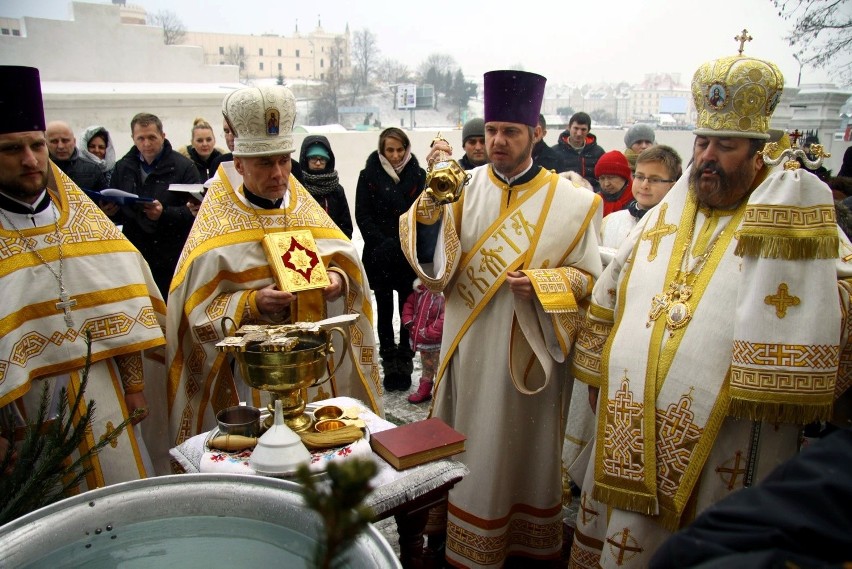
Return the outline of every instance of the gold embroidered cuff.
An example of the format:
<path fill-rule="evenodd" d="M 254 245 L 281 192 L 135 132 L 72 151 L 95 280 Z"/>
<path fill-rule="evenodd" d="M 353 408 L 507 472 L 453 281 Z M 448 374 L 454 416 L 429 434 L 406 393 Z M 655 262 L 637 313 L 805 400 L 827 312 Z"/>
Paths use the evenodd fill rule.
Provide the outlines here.
<path fill-rule="evenodd" d="M 433 198 L 424 192 L 418 198 L 416 208 L 416 222 L 427 225 L 431 225 L 439 221 L 443 212 L 443 206 L 435 202 Z"/>
<path fill-rule="evenodd" d="M 601 376 L 601 362 L 604 346 L 613 327 L 613 323 L 599 320 L 593 316 L 590 309 L 575 342 L 573 358 L 571 364 L 571 371 L 574 377 L 594 387 L 601 387 L 602 383 Z"/>
<path fill-rule="evenodd" d="M 114 358 L 116 362 L 123 389 L 126 394 L 137 393 L 143 391 L 145 386 L 143 370 L 143 362 L 141 352 L 134 352 L 134 353 L 119 355 Z"/>
<path fill-rule="evenodd" d="M 584 298 L 590 291 L 590 287 L 587 283 L 591 280 L 580 271 L 571 267 L 561 267 L 552 269 L 531 269 L 520 271 L 530 279 L 535 294 L 546 313 L 559 313 L 574 312 L 578 310 L 577 298 Z"/>
<path fill-rule="evenodd" d="M 260 313 L 256 303 L 256 297 L 257 291 L 253 290 L 248 293 L 246 300 L 246 307 L 250 314 L 249 317 L 253 319 L 259 317 Z"/>

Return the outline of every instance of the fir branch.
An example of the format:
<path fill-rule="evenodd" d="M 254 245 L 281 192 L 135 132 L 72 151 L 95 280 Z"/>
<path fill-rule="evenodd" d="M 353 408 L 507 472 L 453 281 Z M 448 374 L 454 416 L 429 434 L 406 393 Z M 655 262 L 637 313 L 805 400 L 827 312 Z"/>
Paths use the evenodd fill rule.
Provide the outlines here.
<path fill-rule="evenodd" d="M 305 464 L 301 466 L 296 475 L 303 488 L 303 494 L 306 504 L 323 518 L 324 539 L 318 540 L 314 560 L 315 566 L 319 569 L 328 569 L 340 565 L 343 561 L 342 555 L 357 537 L 376 516 L 371 508 L 363 505 L 363 501 L 373 489 L 370 482 L 377 472 L 377 466 L 373 461 L 364 459 L 351 459 L 341 463 L 329 462 L 327 473 L 330 480 L 330 490 L 325 492 Z"/>
<path fill-rule="evenodd" d="M 11 443 L 0 464 L 0 494 L 4 500 L 0 508 L 0 526 L 19 517 L 66 497 L 81 484 L 92 469 L 91 460 L 99 451 L 116 439 L 140 412 L 134 413 L 74 461 L 71 457 L 91 431 L 91 424 L 95 410 L 95 402 L 91 399 L 84 407 L 84 396 L 88 381 L 91 358 L 91 335 L 87 329 L 86 334 L 87 353 L 85 366 L 81 375 L 80 388 L 69 407 L 67 389 L 61 388 L 56 416 L 52 423 L 48 421 L 52 382 L 44 381 L 36 421 L 26 426 L 23 441 L 17 451 L 17 459 L 13 460 L 15 445 Z M 9 433 L 10 442 L 14 441 L 14 426 L 8 419 L 0 428 L 0 432 Z"/>

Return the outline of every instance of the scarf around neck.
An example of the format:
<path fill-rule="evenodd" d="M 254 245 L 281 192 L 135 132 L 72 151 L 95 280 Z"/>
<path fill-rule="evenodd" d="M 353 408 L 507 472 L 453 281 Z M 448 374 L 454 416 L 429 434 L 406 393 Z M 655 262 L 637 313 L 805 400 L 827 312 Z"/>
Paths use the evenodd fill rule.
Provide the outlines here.
<path fill-rule="evenodd" d="M 381 152 L 378 152 L 378 156 L 381 164 L 386 173 L 393 179 L 395 183 L 399 183 L 400 180 L 399 175 L 403 170 L 410 160 L 412 155 L 411 155 L 410 146 L 406 151 L 406 153 L 403 159 L 398 166 L 393 166 L 388 159 L 383 156 Z"/>
<path fill-rule="evenodd" d="M 303 185 L 314 198 L 324 197 L 334 192 L 339 185 L 339 176 L 336 170 L 324 173 L 314 173 L 304 170 L 303 175 L 304 180 Z"/>

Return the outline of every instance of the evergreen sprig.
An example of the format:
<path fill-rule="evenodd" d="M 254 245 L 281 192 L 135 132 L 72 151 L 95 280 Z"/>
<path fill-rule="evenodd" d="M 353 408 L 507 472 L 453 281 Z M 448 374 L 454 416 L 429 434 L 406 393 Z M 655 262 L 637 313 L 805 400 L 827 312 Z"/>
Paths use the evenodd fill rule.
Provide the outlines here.
<path fill-rule="evenodd" d="M 371 460 L 354 458 L 338 463 L 333 461 L 328 464 L 327 473 L 330 480 L 330 489 L 324 490 L 326 485 L 318 481 L 306 465 L 302 465 L 297 472 L 297 478 L 303 487 L 303 493 L 306 504 L 323 518 L 324 539 L 318 540 L 314 560 L 315 566 L 319 569 L 329 569 L 343 563 L 342 555 L 357 537 L 376 516 L 370 507 L 363 505 L 363 501 L 373 489 L 370 482 L 377 472 L 377 465 Z"/>
<path fill-rule="evenodd" d="M 87 329 L 86 334 L 87 353 L 79 391 L 69 407 L 66 388 L 60 390 L 57 414 L 53 421 L 48 421 L 51 398 L 51 383 L 46 381 L 42 390 L 36 421 L 26 426 L 22 444 L 17 449 L 17 459 L 13 457 L 16 445 L 10 444 L 0 463 L 0 496 L 3 500 L 0 506 L 0 526 L 19 517 L 66 497 L 79 486 L 92 469 L 91 459 L 102 449 L 116 439 L 140 412 L 138 410 L 75 460 L 71 457 L 91 430 L 91 422 L 94 416 L 95 402 L 89 399 L 83 411 L 85 390 L 87 386 L 91 359 L 91 334 Z M 14 441 L 14 427 L 7 413 L 0 432 L 8 434 L 11 443 Z M 75 421 L 74 416 L 79 414 L 79 419 Z"/>

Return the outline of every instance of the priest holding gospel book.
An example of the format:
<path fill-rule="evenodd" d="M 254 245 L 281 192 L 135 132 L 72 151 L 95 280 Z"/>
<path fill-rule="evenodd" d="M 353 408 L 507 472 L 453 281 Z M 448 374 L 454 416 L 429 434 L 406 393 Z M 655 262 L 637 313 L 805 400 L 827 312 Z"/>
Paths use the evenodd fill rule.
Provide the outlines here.
<path fill-rule="evenodd" d="M 230 317 L 235 325 L 310 322 L 341 314 L 358 314 L 362 317 L 349 327 L 350 345 L 338 344 L 336 356 L 344 359 L 331 381 L 309 391 L 308 401 L 344 395 L 359 399 L 379 415 L 383 415 L 367 279 L 356 248 L 291 173 L 291 154 L 294 150 L 292 130 L 295 119 L 295 97 L 287 87 L 246 87 L 232 92 L 223 100 L 223 116 L 235 136 L 234 163 L 222 163 L 201 205 L 171 283 L 167 317 L 167 351 L 170 434 L 174 445 L 216 426 L 216 411 L 243 401 L 260 408 L 265 402 L 233 372 L 227 355 L 214 347 L 224 336 L 222 322 Z M 283 263 L 290 276 L 275 273 L 262 245 L 265 238 L 286 233 L 313 237 L 293 239 L 292 263 Z M 315 282 L 325 266 L 328 286 Z M 280 288 L 275 282 L 305 283 L 309 285 Z"/>

